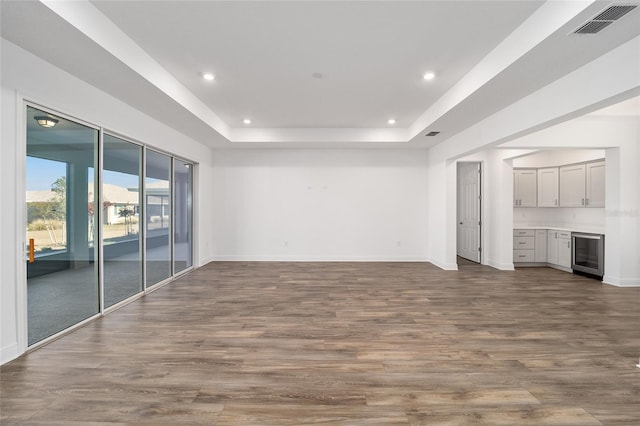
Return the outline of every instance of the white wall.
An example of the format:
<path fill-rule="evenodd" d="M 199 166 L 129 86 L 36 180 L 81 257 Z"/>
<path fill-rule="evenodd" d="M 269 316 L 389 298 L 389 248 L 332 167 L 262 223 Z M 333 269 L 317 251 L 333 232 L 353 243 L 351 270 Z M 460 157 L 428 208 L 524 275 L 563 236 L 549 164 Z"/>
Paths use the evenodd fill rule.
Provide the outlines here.
<path fill-rule="evenodd" d="M 213 177 L 208 192 L 214 206 L 213 221 L 215 225 L 213 236 L 215 260 L 305 260 L 324 261 L 427 260 L 427 164 L 425 151 L 381 150 L 302 150 L 254 150 L 214 151 Z"/>
<path fill-rule="evenodd" d="M 21 354 L 26 346 L 26 333 L 24 329 L 25 278 L 22 257 L 25 236 L 24 227 L 24 115 L 23 98 L 64 113 L 104 127 L 154 147 L 178 154 L 185 158 L 198 163 L 196 181 L 201 183 L 211 181 L 211 149 L 187 137 L 103 92 L 2 39 L 1 50 L 1 138 L 0 154 L 1 170 L 0 199 L 2 203 L 0 210 L 1 271 L 0 276 L 0 362 L 5 362 Z M 201 235 L 212 235 L 212 226 L 208 212 L 211 206 L 208 198 L 196 193 L 201 219 L 194 224 Z M 196 240 L 196 265 L 212 257 L 211 248 L 206 238 Z"/>

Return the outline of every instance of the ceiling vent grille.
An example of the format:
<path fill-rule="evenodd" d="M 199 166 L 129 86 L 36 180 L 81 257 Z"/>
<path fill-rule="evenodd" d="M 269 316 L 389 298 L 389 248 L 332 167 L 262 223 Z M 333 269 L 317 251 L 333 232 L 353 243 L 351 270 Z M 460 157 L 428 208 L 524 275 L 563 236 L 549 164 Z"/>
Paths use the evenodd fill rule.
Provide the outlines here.
<path fill-rule="evenodd" d="M 597 33 L 612 23 L 614 21 L 589 21 L 576 30 L 574 33 L 579 34 L 595 34 Z"/>
<path fill-rule="evenodd" d="M 596 34 L 637 7 L 637 5 L 618 5 L 614 6 L 610 6 L 591 19 L 574 31 L 575 34 Z"/>
<path fill-rule="evenodd" d="M 615 21 L 617 20 L 638 6 L 634 5 L 615 5 L 617 6 L 612 6 L 606 9 L 591 20 L 598 21 Z"/>

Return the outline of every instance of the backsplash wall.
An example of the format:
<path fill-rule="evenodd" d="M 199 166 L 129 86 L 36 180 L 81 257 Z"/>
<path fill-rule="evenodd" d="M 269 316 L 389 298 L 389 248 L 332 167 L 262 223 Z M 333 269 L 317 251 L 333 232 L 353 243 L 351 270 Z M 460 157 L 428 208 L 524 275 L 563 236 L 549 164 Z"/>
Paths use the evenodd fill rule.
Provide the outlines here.
<path fill-rule="evenodd" d="M 535 227 L 537 226 L 544 227 L 575 228 L 585 232 L 604 233 L 605 223 L 605 208 L 514 208 L 514 227 L 520 226 L 527 227 Z"/>

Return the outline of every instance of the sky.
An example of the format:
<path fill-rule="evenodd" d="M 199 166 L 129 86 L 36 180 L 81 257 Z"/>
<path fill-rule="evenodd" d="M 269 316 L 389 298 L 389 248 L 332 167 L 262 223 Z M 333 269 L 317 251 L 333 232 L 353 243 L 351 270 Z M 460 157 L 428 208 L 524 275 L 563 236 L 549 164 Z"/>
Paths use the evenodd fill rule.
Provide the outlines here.
<path fill-rule="evenodd" d="M 66 163 L 50 160 L 27 156 L 27 191 L 46 190 L 51 190 L 51 186 L 59 177 L 66 176 Z M 103 173 L 103 182 L 127 188 L 133 188 L 138 187 L 138 176 L 106 170 Z M 89 168 L 88 181 L 92 182 L 94 178 L 93 168 Z"/>

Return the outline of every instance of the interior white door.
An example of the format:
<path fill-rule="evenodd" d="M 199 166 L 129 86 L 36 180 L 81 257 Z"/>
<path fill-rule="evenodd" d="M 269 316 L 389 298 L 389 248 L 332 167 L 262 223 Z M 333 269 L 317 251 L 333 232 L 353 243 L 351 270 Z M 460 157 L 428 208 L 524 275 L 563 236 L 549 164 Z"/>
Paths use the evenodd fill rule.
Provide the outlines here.
<path fill-rule="evenodd" d="M 480 244 L 481 222 L 480 218 L 481 204 L 481 184 L 480 186 L 481 172 L 480 163 L 476 162 L 462 162 L 458 164 L 457 175 L 458 179 L 457 190 L 458 195 L 457 222 L 457 254 L 461 257 L 476 262 L 480 263 Z"/>

